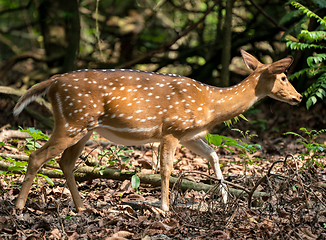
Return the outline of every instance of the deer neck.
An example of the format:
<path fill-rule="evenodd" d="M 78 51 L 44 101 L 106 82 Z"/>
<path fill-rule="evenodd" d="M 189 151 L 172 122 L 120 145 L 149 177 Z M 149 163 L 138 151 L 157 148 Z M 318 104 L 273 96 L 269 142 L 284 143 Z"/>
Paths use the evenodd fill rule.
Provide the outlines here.
<path fill-rule="evenodd" d="M 233 118 L 244 112 L 248 109 L 255 103 L 265 96 L 265 95 L 257 91 L 257 86 L 260 75 L 258 74 L 253 74 L 238 84 L 234 86 L 225 88 L 215 88 L 214 91 L 210 91 L 211 99 L 211 110 L 210 110 L 213 114 L 213 124 L 222 122 Z"/>

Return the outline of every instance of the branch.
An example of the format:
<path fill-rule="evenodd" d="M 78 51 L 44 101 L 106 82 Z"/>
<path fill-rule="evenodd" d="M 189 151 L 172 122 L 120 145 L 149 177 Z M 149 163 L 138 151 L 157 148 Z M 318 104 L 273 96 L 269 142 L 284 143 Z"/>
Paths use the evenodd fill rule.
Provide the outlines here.
<path fill-rule="evenodd" d="M 27 9 L 32 5 L 30 4 L 34 1 L 32 0 L 31 0 L 27 3 L 28 4 L 24 6 L 20 6 L 16 8 L 6 9 L 5 9 L 1 11 L 0 10 L 0 15 L 7 13 L 14 12 L 14 11 L 18 11 Z"/>
<path fill-rule="evenodd" d="M 287 162 L 288 157 L 291 157 L 291 155 L 287 155 L 284 160 L 279 160 L 274 162 L 269 169 L 266 175 L 265 175 L 261 178 L 258 181 L 252 189 L 249 195 L 248 202 L 248 208 L 251 209 L 252 198 L 255 192 L 255 191 L 260 184 L 266 181 L 269 177 L 273 176 L 273 174 L 271 174 L 271 171 L 275 165 L 279 163 L 284 163 L 282 164 L 286 165 L 286 160 Z M 292 157 L 293 159 L 293 156 Z"/>
<path fill-rule="evenodd" d="M 274 23 L 272 24 L 284 31 L 287 31 L 288 29 L 281 25 L 280 25 L 271 17 L 261 8 L 260 8 L 254 0 L 249 0 L 252 5 L 267 19 L 271 22 Z"/>
<path fill-rule="evenodd" d="M 26 107 L 25 110 L 36 119 L 37 119 L 43 123 L 46 126 L 50 128 L 54 127 L 53 126 L 53 121 L 48 118 L 41 115 L 30 108 Z M 25 90 L 18 90 L 10 87 L 4 86 L 0 86 L 0 94 L 4 94 L 18 96 L 20 97 L 21 96 L 27 91 Z M 37 98 L 37 99 L 33 101 L 37 102 L 40 105 L 46 107 L 52 114 L 52 107 L 50 103 L 46 101 L 42 98 Z"/>
<path fill-rule="evenodd" d="M 185 36 L 194 29 L 202 22 L 204 21 L 206 17 L 213 9 L 217 4 L 219 1 L 220 0 L 216 0 L 212 6 L 206 10 L 204 16 L 185 30 L 175 38 L 171 41 L 165 44 L 160 48 L 152 51 L 140 57 L 121 65 L 117 66 L 117 68 L 127 68 L 136 64 L 143 61 L 144 60 L 153 56 L 154 54 L 163 52 L 167 49 L 169 48 L 181 38 Z"/>
<path fill-rule="evenodd" d="M 29 133 L 25 132 L 22 132 L 18 130 L 2 130 L 4 131 L 0 131 L 0 142 L 3 142 L 8 139 L 13 138 L 22 138 L 24 139 L 30 137 Z"/>
<path fill-rule="evenodd" d="M 13 66 L 17 63 L 21 61 L 23 61 L 30 58 L 34 59 L 36 61 L 45 61 L 45 60 L 42 55 L 32 52 L 25 52 L 18 55 L 16 55 L 7 61 L 0 69 L 0 79 L 2 79 Z"/>
<path fill-rule="evenodd" d="M 150 184 L 153 186 L 161 186 L 161 176 L 158 174 L 151 174 L 137 173 L 129 171 L 122 172 L 116 169 L 108 168 L 103 169 L 99 167 L 95 167 L 84 166 L 77 169 L 74 174 L 76 181 L 86 181 L 96 179 L 106 179 L 119 180 L 121 181 L 131 179 L 132 176 L 136 174 L 138 175 L 142 184 Z M 206 191 L 210 190 L 213 186 L 208 184 L 198 183 L 183 179 L 180 188 L 183 192 L 190 189 L 197 191 Z M 57 171 L 45 169 L 42 169 L 38 172 L 51 178 L 58 178 L 62 179 L 64 178 L 63 174 Z M 238 197 L 243 196 L 249 196 L 242 190 L 229 188 L 229 192 L 234 195 Z M 0 160 L 0 170 L 7 171 L 10 166 Z M 252 195 L 256 198 L 263 196 L 268 196 L 268 194 L 263 192 L 257 192 Z M 178 179 L 174 177 L 170 177 L 169 184 L 171 188 Z M 14 172 L 20 174 L 20 172 Z"/>

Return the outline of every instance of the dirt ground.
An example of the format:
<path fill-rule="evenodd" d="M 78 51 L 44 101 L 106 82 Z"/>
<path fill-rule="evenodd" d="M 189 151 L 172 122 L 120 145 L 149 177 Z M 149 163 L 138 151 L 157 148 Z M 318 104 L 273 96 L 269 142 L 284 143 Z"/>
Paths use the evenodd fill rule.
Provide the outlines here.
<path fill-rule="evenodd" d="M 159 186 L 148 184 L 141 184 L 137 192 L 133 189 L 129 179 L 122 181 L 100 178 L 79 182 L 79 188 L 86 210 L 77 213 L 63 179 L 53 179 L 53 187 L 40 176 L 36 179 L 25 208 L 22 212 L 15 212 L 14 207 L 15 200 L 19 192 L 23 176 L 17 172 L 5 171 L 0 172 L 0 239 L 147 239 L 326 239 L 326 171 L 322 164 L 326 164 L 324 152 L 306 152 L 309 146 L 296 141 L 303 138 L 282 134 L 291 131 L 301 134 L 304 138 L 310 138 L 299 128 L 304 127 L 310 130 L 320 130 L 326 127 L 325 108 L 321 103 L 308 112 L 303 106 L 295 107 L 269 100 L 246 114 L 249 122 L 242 120 L 231 127 L 259 135 L 247 140 L 246 144 L 259 144 L 254 153 L 243 152 L 237 147 L 230 147 L 233 153 L 225 148 L 215 148 L 220 158 L 221 167 L 229 188 L 238 189 L 237 195 L 230 189 L 229 201 L 225 204 L 221 201 L 216 181 L 209 177 L 214 175 L 208 167 L 206 160 L 179 146 L 176 153 L 173 177 L 180 177 L 174 186 L 170 188 L 171 202 L 171 212 L 165 213 L 158 208 L 161 195 Z M 132 147 L 130 152 L 126 153 L 132 166 L 122 166 L 123 170 L 152 174 L 157 170 L 157 146 L 146 145 L 141 147 Z M 121 164 L 110 155 L 103 158 L 97 149 L 102 151 L 111 149 L 112 145 L 98 140 L 89 143 L 82 154 L 104 166 L 121 168 Z M 34 121 L 26 112 L 19 119 L 10 117 L 9 111 L 13 104 L 10 100 L 5 105 L 2 100 L 1 106 L 5 117 L 1 119 L 1 126 L 11 123 L 9 128 L 35 127 L 51 134 L 51 130 Z M 0 154 L 26 155 L 26 139 L 6 138 L 3 144 L 16 146 L 0 146 Z M 212 186 L 207 192 L 193 189 L 178 191 L 179 183 L 184 179 Z M 221 124 L 214 132 L 245 141 L 241 134 Z M 321 133 L 315 140 L 322 149 L 326 143 L 326 133 Z M 11 165 L 9 159 L 2 156 L 2 163 Z M 247 197 L 253 190 L 256 197 Z M 40 107 L 36 106 L 36 111 L 44 111 Z M 80 166 L 86 163 L 80 158 Z"/>

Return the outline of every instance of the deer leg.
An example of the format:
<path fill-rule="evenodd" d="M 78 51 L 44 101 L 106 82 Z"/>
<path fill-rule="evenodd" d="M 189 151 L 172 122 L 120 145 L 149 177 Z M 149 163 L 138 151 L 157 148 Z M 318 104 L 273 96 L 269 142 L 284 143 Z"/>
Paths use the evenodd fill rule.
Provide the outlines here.
<path fill-rule="evenodd" d="M 75 179 L 73 172 L 75 165 L 76 162 L 85 145 L 91 134 L 91 132 L 90 132 L 76 143 L 76 144 L 69 147 L 64 151 L 61 158 L 59 163 L 62 170 L 67 181 L 67 184 L 72 196 L 77 212 L 78 212 L 85 209 L 81 198 L 79 194 Z"/>
<path fill-rule="evenodd" d="M 160 148 L 160 160 L 161 188 L 162 195 L 161 200 L 161 209 L 164 211 L 169 211 L 169 180 L 172 170 L 173 166 L 173 162 L 175 150 L 178 143 L 178 139 L 177 139 L 171 135 L 167 135 L 162 138 Z"/>
<path fill-rule="evenodd" d="M 216 153 L 213 148 L 210 147 L 204 140 L 200 139 L 196 139 L 194 140 L 186 141 L 180 143 L 190 150 L 199 155 L 207 159 L 213 168 L 216 175 L 217 179 L 220 179 L 222 183 L 220 188 L 224 204 L 225 203 L 227 202 L 227 190 L 226 186 L 223 182 L 223 177 L 219 164 L 219 159 Z"/>
<path fill-rule="evenodd" d="M 25 205 L 28 195 L 30 189 L 37 172 L 44 163 L 53 158 L 59 154 L 67 148 L 79 140 L 84 135 L 80 134 L 72 138 L 66 135 L 62 136 L 62 132 L 54 131 L 51 137 L 45 145 L 41 148 L 35 151 L 30 155 L 26 174 L 24 180 L 22 184 L 21 190 L 16 201 L 16 209 L 23 209 Z"/>

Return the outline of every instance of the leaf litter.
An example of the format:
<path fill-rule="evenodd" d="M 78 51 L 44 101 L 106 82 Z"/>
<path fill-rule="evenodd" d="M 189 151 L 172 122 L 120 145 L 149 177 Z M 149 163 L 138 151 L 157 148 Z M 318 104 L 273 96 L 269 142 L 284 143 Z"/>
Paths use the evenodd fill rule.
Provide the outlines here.
<path fill-rule="evenodd" d="M 70 194 L 62 179 L 54 179 L 54 187 L 39 178 L 30 195 L 23 212 L 15 212 L 14 205 L 22 179 L 20 175 L 0 175 L 0 239 L 141 239 L 284 239 L 326 239 L 326 172 L 322 165 L 305 166 L 306 161 L 300 155 L 305 149 L 290 136 L 280 137 L 271 131 L 267 131 L 257 134 L 263 138 L 253 139 L 253 143 L 258 143 L 263 146 L 261 150 L 256 152 L 251 163 L 247 165 L 241 156 L 231 154 L 224 149 L 216 149 L 220 158 L 221 166 L 225 180 L 247 189 L 242 194 L 235 196 L 230 192 L 229 201 L 225 204 L 220 200 L 218 181 L 210 177 L 213 173 L 205 160 L 184 148 L 177 148 L 173 175 L 180 177 L 171 191 L 170 212 L 166 214 L 159 209 L 160 187 L 152 186 L 148 184 L 141 184 L 136 192 L 129 180 L 119 181 L 107 179 L 96 179 L 79 183 L 79 188 L 86 210 L 76 213 Z M 132 153 L 127 153 L 133 166 L 132 170 L 139 167 L 141 172 L 154 173 L 157 166 L 157 146 L 147 146 L 133 149 Z M 215 186 L 209 192 L 190 190 L 181 192 L 177 189 L 184 179 Z M 19 154 L 15 148 L 1 146 L 1 152 Z M 249 200 L 248 194 L 252 189 L 264 195 Z M 293 128 L 299 129 L 297 121 L 281 118 L 277 120 L 290 122 Z M 325 164 L 325 152 L 317 162 Z M 91 152 L 91 145 L 85 149 L 86 155 Z M 320 135 L 321 141 L 325 143 L 326 135 Z M 91 156 L 97 159 L 98 153 L 92 152 Z M 239 122 L 240 127 L 249 124 Z M 309 123 L 314 126 L 314 120 Z M 273 125 L 273 121 L 267 124 Z"/>

